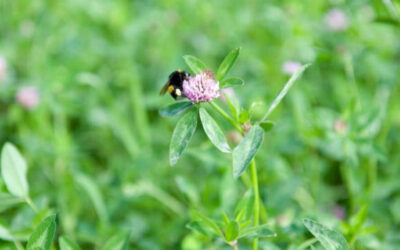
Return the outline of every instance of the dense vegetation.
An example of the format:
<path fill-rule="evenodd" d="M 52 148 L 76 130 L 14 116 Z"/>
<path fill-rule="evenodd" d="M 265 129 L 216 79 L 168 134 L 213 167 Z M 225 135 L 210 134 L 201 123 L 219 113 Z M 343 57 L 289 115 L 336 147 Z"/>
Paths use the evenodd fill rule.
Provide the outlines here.
<path fill-rule="evenodd" d="M 115 249 L 252 249 L 258 237 L 258 249 L 400 249 L 400 69 L 400 3 L 395 0 L 302 0 L 245 1 L 235 0 L 203 1 L 174 1 L 74 0 L 54 1 L 0 0 L 0 145 L 2 149 L 0 167 L 0 249 L 79 249 Z M 215 105 L 205 104 L 175 116 L 165 117 L 165 107 L 177 102 L 168 95 L 158 96 L 171 71 L 181 69 L 195 73 L 186 54 L 199 58 L 216 74 L 226 55 L 240 47 L 240 54 L 226 77 L 238 77 L 236 86 L 226 91 L 230 98 L 214 101 Z M 244 139 L 251 123 L 254 129 L 267 111 L 268 121 L 263 128 L 263 141 L 253 159 L 255 163 L 238 174 L 233 167 L 237 161 L 230 153 L 220 152 L 203 128 L 205 119 L 212 119 L 223 132 L 232 151 Z M 169 150 L 174 129 L 185 114 L 199 107 L 200 116 L 196 131 L 186 149 L 174 166 L 170 167 Z M 294 84 L 281 102 L 268 113 L 268 108 L 288 81 Z M 255 219 L 254 173 L 250 169 L 257 169 L 259 195 L 259 220 Z M 297 79 L 295 83 L 288 80 L 293 76 Z M 257 220 L 261 226 L 254 229 Z M 221 78 L 220 84 L 228 84 Z"/>

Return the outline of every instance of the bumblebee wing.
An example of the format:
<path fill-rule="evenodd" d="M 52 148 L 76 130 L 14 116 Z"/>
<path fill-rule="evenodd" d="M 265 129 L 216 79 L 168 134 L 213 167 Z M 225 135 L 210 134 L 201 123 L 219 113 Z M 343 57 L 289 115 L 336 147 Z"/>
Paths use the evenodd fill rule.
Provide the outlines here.
<path fill-rule="evenodd" d="M 163 87 L 160 92 L 160 95 L 164 95 L 167 91 L 169 86 L 170 81 L 167 81 L 165 85 Z"/>

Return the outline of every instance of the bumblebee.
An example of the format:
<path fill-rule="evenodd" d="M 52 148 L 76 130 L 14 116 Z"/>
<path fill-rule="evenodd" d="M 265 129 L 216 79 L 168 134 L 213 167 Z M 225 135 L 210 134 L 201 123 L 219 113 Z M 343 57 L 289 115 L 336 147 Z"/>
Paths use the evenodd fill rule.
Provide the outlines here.
<path fill-rule="evenodd" d="M 168 92 L 176 101 L 179 98 L 184 97 L 183 90 L 183 81 L 188 79 L 190 75 L 188 72 L 180 70 L 176 70 L 169 75 L 167 83 L 164 85 L 160 92 L 160 95 L 164 95 L 168 90 Z"/>

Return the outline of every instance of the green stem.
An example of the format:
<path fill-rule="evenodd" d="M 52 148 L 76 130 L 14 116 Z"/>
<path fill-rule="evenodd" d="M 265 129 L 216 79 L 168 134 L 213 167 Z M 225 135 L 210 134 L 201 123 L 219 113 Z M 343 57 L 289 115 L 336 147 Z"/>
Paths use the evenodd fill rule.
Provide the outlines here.
<path fill-rule="evenodd" d="M 259 194 L 258 183 L 257 170 L 255 160 L 253 159 L 250 164 L 251 172 L 251 179 L 253 187 L 254 195 L 254 202 L 253 221 L 253 226 L 258 226 L 259 224 L 260 203 Z M 253 250 L 257 250 L 258 248 L 258 238 L 255 238 L 253 241 Z"/>
<path fill-rule="evenodd" d="M 14 240 L 14 244 L 15 244 L 17 250 L 24 250 L 24 248 L 21 243 L 17 240 Z"/>
<path fill-rule="evenodd" d="M 377 170 L 376 161 L 372 160 L 369 160 L 367 164 L 368 164 L 368 185 L 367 192 L 368 190 L 370 197 L 373 192 L 373 190 L 376 180 Z"/>
<path fill-rule="evenodd" d="M 221 108 L 215 103 L 214 102 L 210 102 L 211 106 L 225 118 L 241 133 L 243 133 L 243 131 L 240 125 L 229 115 Z"/>
<path fill-rule="evenodd" d="M 253 221 L 253 226 L 258 226 L 259 224 L 260 210 L 260 202 L 258 184 L 257 170 L 255 160 L 253 159 L 250 164 L 251 172 L 251 182 L 254 194 L 254 200 Z M 214 102 L 210 102 L 211 106 L 225 118 L 243 135 L 243 130 L 239 123 L 237 122 L 221 108 L 215 103 Z M 253 250 L 257 250 L 258 248 L 258 238 L 253 239 Z"/>
<path fill-rule="evenodd" d="M 33 209 L 36 214 L 39 212 L 35 204 L 34 204 L 29 196 L 28 195 L 25 199 L 25 200 L 29 206 Z"/>

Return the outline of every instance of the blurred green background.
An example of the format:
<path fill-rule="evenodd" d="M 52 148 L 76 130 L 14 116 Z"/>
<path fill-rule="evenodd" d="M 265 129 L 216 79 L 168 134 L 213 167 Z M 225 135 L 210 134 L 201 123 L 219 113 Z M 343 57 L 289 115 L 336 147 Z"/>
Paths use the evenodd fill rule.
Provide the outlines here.
<path fill-rule="evenodd" d="M 400 90 L 400 5 L 399 1 L 371 0 L 286 0 L 260 1 L 254 0 L 184 1 L 72 0 L 56 1 L 0 0 L 0 100 L 0 143 L 13 142 L 21 151 L 29 164 L 28 177 L 32 198 L 43 213 L 57 212 L 57 234 L 72 237 L 85 249 L 100 247 L 111 234 L 123 230 L 131 230 L 130 247 L 136 249 L 230 249 L 223 241 L 204 237 L 186 228 L 192 210 L 198 210 L 217 220 L 223 211 L 232 216 L 235 207 L 248 188 L 242 181 L 233 179 L 230 156 L 216 151 L 199 127 L 186 153 L 174 168 L 168 165 L 169 140 L 178 118 L 161 118 L 157 110 L 175 101 L 171 97 L 158 95 L 170 72 L 179 68 L 188 70 L 181 56 L 190 54 L 200 58 L 214 70 L 231 48 L 242 47 L 241 54 L 231 73 L 245 80 L 245 86 L 234 89 L 238 101 L 245 107 L 254 107 L 254 118 L 259 117 L 289 77 L 282 65 L 289 61 L 312 64 L 271 117 L 277 124 L 267 135 L 257 157 L 261 195 L 264 206 L 262 218 L 279 236 L 259 241 L 262 249 L 296 249 L 306 240 L 312 238 L 302 224 L 303 218 L 312 218 L 339 230 L 351 241 L 346 225 L 361 206 L 369 207 L 364 232 L 356 236 L 355 249 L 400 249 L 400 104 L 399 100 Z M 23 241 L 38 222 L 37 217 L 27 205 L 20 204 L 0 212 L 0 224 L 14 232 Z M 223 130 L 232 137 L 232 127 L 213 114 L 223 125 Z M 13 243 L 0 240 L 0 248 L 13 249 Z M 241 241 L 240 248 L 248 249 L 251 242 Z M 0 177 L 0 192 L 8 192 Z"/>

